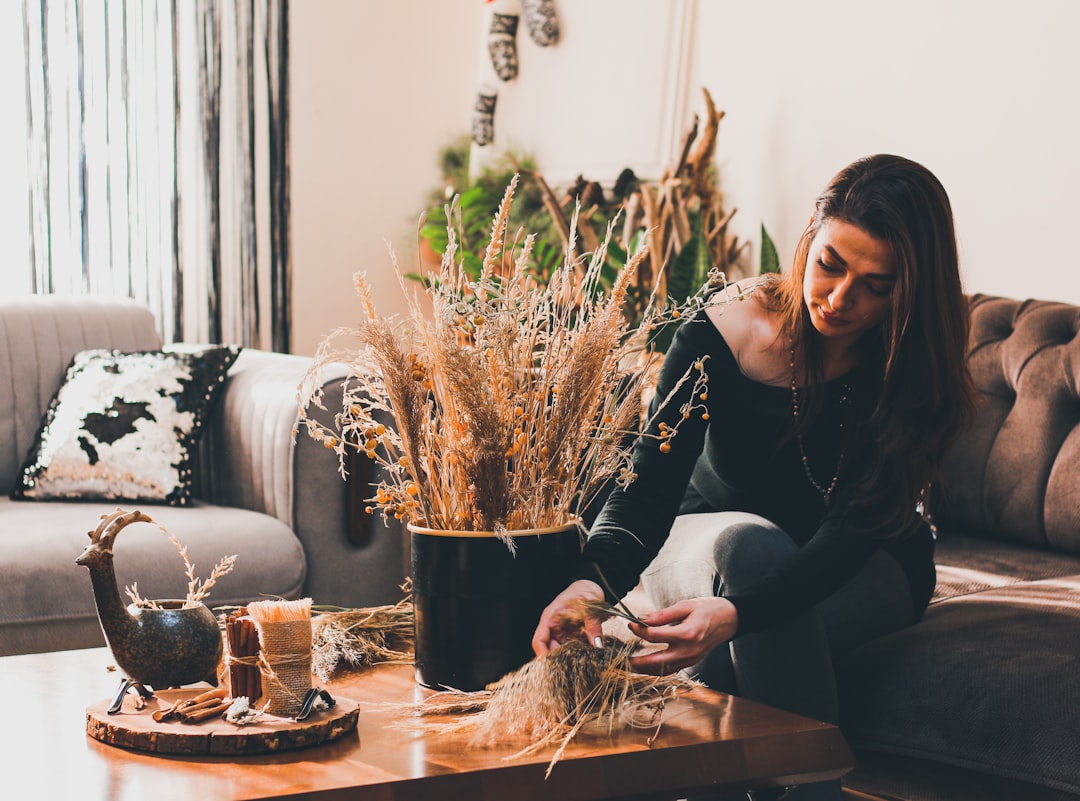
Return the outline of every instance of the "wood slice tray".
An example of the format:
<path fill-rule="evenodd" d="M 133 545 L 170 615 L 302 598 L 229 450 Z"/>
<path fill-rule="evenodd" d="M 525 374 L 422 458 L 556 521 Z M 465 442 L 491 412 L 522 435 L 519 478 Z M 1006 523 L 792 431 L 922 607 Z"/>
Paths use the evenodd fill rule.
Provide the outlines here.
<path fill-rule="evenodd" d="M 316 710 L 304 721 L 266 715 L 255 723 L 239 726 L 217 718 L 192 725 L 176 721 L 157 722 L 153 718 L 153 712 L 204 692 L 206 687 L 159 691 L 140 709 L 136 709 L 134 694 L 128 692 L 118 713 L 107 714 L 111 699 L 86 707 L 86 727 L 88 736 L 110 745 L 161 754 L 240 756 L 271 753 L 310 747 L 335 740 L 356 729 L 358 718 L 358 704 L 350 699 L 334 696 L 335 705 L 328 709 Z"/>

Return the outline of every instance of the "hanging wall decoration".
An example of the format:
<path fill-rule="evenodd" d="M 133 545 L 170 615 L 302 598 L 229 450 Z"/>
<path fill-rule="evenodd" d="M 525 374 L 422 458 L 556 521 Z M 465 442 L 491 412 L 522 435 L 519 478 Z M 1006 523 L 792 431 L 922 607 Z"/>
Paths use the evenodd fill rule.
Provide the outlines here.
<path fill-rule="evenodd" d="M 540 47 L 547 47 L 558 42 L 560 35 L 560 27 L 553 0 L 485 0 L 492 10 L 485 20 L 487 60 L 490 74 L 483 78 L 478 89 L 471 120 L 472 140 L 479 147 L 490 145 L 494 139 L 494 117 L 498 93 L 497 84 L 513 82 L 519 75 L 518 27 L 523 18 L 531 42 Z"/>

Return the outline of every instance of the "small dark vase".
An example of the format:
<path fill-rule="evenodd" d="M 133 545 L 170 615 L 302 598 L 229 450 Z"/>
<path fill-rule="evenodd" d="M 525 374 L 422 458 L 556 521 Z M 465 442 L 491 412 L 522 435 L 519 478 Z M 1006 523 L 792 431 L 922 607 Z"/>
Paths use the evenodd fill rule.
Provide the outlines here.
<path fill-rule="evenodd" d="M 126 608 L 132 619 L 133 630 L 118 643 L 109 638 L 109 645 L 117 662 L 131 679 L 156 688 L 177 687 L 205 680 L 217 684 L 217 669 L 223 654 L 222 634 L 213 613 L 202 603 L 186 606 L 184 600 L 158 600 L 161 609 L 145 608 L 132 603 Z"/>
<path fill-rule="evenodd" d="M 412 553 L 412 592 L 415 620 L 415 673 L 418 684 L 436 689 L 480 690 L 532 659 L 531 639 L 543 609 L 568 585 L 571 568 L 581 552 L 580 534 L 574 522 L 559 527 L 511 532 L 515 546 L 515 554 L 494 533 L 433 530 L 410 525 Z"/>

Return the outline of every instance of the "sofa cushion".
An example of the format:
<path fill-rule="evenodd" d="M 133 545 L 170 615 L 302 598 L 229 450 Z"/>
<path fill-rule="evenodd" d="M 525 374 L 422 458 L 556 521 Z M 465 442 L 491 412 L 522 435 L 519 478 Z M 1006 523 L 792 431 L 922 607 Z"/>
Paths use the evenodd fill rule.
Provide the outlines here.
<path fill-rule="evenodd" d="M 6 495 L 12 488 L 34 440 L 44 413 L 75 353 L 92 348 L 114 348 L 126 351 L 155 349 L 162 346 L 153 315 L 145 306 L 130 300 L 50 295 L 9 297 L 6 292 L 0 300 L 0 407 L 4 412 L 0 417 L 0 493 Z"/>
<path fill-rule="evenodd" d="M 1080 574 L 1080 557 L 1056 552 L 1035 549 L 944 532 L 940 533 L 935 549 L 937 582 L 932 603 L 937 603 L 948 598 L 980 591 L 999 588 L 1027 581 L 1064 577 Z"/>
<path fill-rule="evenodd" d="M 12 497 L 29 500 L 100 499 L 179 505 L 191 504 L 192 452 L 202 430 L 206 414 L 216 398 L 229 367 L 236 360 L 238 349 L 230 347 L 211 347 L 188 351 L 143 351 L 131 353 L 101 349 L 82 351 L 75 355 L 47 411 Z"/>
<path fill-rule="evenodd" d="M 920 624 L 863 645 L 844 658 L 838 666 L 842 729 L 854 748 L 920 758 L 973 769 L 1072 792 L 1080 792 L 1080 727 L 1076 726 L 1072 699 L 1080 682 L 1080 578 L 1079 574 L 972 592 L 932 604 Z"/>
<path fill-rule="evenodd" d="M 9 624 L 25 622 L 44 626 L 72 619 L 96 620 L 96 607 L 88 571 L 74 562 L 89 543 L 88 532 L 95 529 L 102 515 L 115 510 L 115 504 L 19 503 L 0 497 L 0 562 L 5 568 L 0 591 L 0 632 Z M 301 545 L 289 527 L 275 518 L 259 513 L 197 502 L 190 508 L 160 507 L 144 511 L 186 546 L 197 576 L 205 580 L 220 557 L 237 553 L 236 566 L 212 588 L 206 602 L 209 607 L 241 604 L 264 597 L 297 598 L 302 592 L 306 571 L 305 557 Z M 173 542 L 154 525 L 138 522 L 122 530 L 115 543 L 115 567 L 120 594 L 126 605 L 125 587 L 136 581 L 143 598 L 184 598 L 187 588 L 184 562 Z"/>
<path fill-rule="evenodd" d="M 1080 555 L 1080 435 L 1080 307 L 1065 303 L 1014 299 L 976 295 L 971 300 L 971 329 L 968 360 L 980 399 L 974 423 L 947 453 L 932 509 L 937 521 L 943 528 L 974 536 Z"/>

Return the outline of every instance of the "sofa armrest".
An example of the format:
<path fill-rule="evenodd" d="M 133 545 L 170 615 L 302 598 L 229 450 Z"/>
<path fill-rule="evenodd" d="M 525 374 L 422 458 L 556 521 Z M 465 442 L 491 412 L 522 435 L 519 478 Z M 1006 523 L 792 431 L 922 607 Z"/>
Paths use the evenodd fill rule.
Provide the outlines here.
<path fill-rule="evenodd" d="M 272 515 L 291 527 L 301 541 L 308 567 L 304 591 L 317 603 L 354 607 L 392 603 L 400 600 L 404 575 L 402 531 L 396 526 L 387 527 L 378 516 L 364 515 L 361 499 L 370 494 L 367 485 L 371 476 L 356 476 L 347 481 L 339 474 L 337 454 L 311 439 L 303 429 L 293 435 L 298 418 L 297 389 L 312 362 L 307 358 L 245 348 L 231 369 L 201 445 L 197 497 L 212 503 L 243 508 Z M 324 370 L 326 405 L 331 410 L 341 399 L 343 369 L 339 374 Z M 315 409 L 317 417 L 333 415 Z"/>

